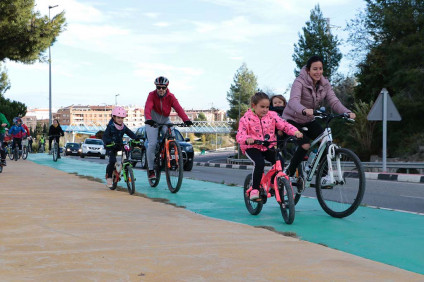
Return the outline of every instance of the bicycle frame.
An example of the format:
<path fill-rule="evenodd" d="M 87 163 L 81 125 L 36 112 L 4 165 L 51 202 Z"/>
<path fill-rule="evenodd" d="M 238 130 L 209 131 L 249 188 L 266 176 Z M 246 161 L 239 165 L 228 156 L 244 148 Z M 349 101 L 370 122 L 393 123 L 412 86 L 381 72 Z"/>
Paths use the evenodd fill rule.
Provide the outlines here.
<path fill-rule="evenodd" d="M 340 162 L 340 158 L 336 158 L 337 162 L 337 179 L 335 178 L 333 169 L 331 164 L 331 160 L 335 155 L 335 150 L 340 147 L 333 143 L 332 133 L 329 124 L 334 116 L 329 116 L 324 131 L 314 140 L 311 143 L 309 151 L 310 152 L 312 148 L 316 147 L 319 144 L 317 152 L 314 158 L 308 162 L 312 164 L 310 164 L 310 170 L 305 174 L 305 166 L 302 170 L 304 175 L 305 183 L 305 188 L 315 187 L 311 184 L 313 176 L 318 167 L 325 152 L 327 151 L 326 155 L 326 159 L 328 163 L 328 170 L 327 174 L 330 178 L 331 182 L 337 181 L 340 183 L 344 183 Z"/>
<path fill-rule="evenodd" d="M 128 153 L 129 149 L 129 146 L 127 150 L 124 145 L 121 149 L 121 158 L 120 162 L 116 161 L 115 166 L 115 170 L 113 171 L 117 173 L 117 176 L 116 174 L 119 183 L 122 174 L 124 181 L 127 181 L 128 176 L 127 175 L 126 170 L 127 172 L 126 168 L 129 164 L 130 167 L 132 167 L 132 165 L 129 160 L 125 157 L 125 152 L 127 151 Z M 118 168 L 118 163 L 120 163 L 120 168 L 118 172 L 117 166 Z"/>
<path fill-rule="evenodd" d="M 281 161 L 278 157 L 278 155 L 280 151 L 280 149 L 276 148 L 275 151 L 276 162 L 267 173 L 263 173 L 261 180 L 260 185 L 265 191 L 268 198 L 273 197 L 272 196 L 270 192 L 271 187 L 274 191 L 274 194 L 278 203 L 282 203 L 282 200 L 280 196 L 280 193 L 278 193 L 278 184 L 276 181 L 279 177 L 283 177 L 289 180 L 289 176 L 285 174 L 282 167 Z M 246 191 L 246 195 L 249 195 L 253 188 L 251 187 Z M 291 185 L 290 185 L 292 190 L 293 189 Z M 278 141 L 273 141 L 276 142 Z"/>
<path fill-rule="evenodd" d="M 169 144 L 170 142 L 175 140 L 175 139 L 172 133 L 172 127 L 175 126 L 184 126 L 184 124 L 173 124 L 169 123 L 171 124 L 159 124 L 158 134 L 158 138 L 159 140 L 160 136 L 163 126 L 167 126 L 167 129 L 160 143 L 159 152 L 155 152 L 161 154 L 159 155 L 163 162 L 165 156 L 166 154 L 166 158 L 167 162 L 166 165 L 171 168 L 171 160 L 172 160 L 169 148 Z M 176 158 L 179 156 L 175 155 L 173 156 Z"/>

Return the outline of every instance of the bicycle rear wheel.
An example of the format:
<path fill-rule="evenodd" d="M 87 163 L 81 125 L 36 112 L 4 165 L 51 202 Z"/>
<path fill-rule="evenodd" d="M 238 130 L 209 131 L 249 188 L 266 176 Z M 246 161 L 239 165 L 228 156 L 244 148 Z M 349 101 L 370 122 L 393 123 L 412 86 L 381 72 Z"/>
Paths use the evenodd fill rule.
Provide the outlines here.
<path fill-rule="evenodd" d="M 57 162 L 58 156 L 58 146 L 56 142 L 54 142 L 52 153 L 53 159 L 53 161 Z"/>
<path fill-rule="evenodd" d="M 243 194 L 246 207 L 250 214 L 254 215 L 258 215 L 261 212 L 263 205 L 262 201 L 251 201 L 250 198 L 250 194 L 246 192 L 252 187 L 253 181 L 252 175 L 251 173 L 246 176 L 244 184 Z"/>
<path fill-rule="evenodd" d="M 25 160 L 27 159 L 28 155 L 28 150 L 27 146 L 23 146 L 22 159 Z"/>
<path fill-rule="evenodd" d="M 324 186 L 322 179 L 327 175 L 328 169 L 328 163 L 325 154 L 323 160 L 319 165 L 316 178 L 316 192 L 319 203 L 325 212 L 330 215 L 337 218 L 342 218 L 350 215 L 357 209 L 361 202 L 365 191 L 365 175 L 363 165 L 355 153 L 347 149 L 341 148 L 335 150 L 335 156 L 331 161 L 335 183 Z M 337 166 L 339 164 L 341 168 L 341 174 L 340 176 Z"/>
<path fill-rule="evenodd" d="M 169 152 L 170 160 L 166 160 L 165 165 L 165 170 L 168 188 L 172 193 L 177 193 L 180 189 L 182 183 L 183 177 L 183 161 L 182 152 L 180 147 L 178 143 L 174 141 L 170 141 L 168 144 L 168 148 Z"/>
<path fill-rule="evenodd" d="M 292 224 L 294 220 L 295 216 L 295 205 L 293 195 L 292 188 L 289 181 L 286 178 L 282 177 L 277 178 L 278 188 L 280 195 L 281 203 L 279 203 L 282 216 L 286 224 Z"/>
<path fill-rule="evenodd" d="M 132 167 L 131 167 L 128 165 L 126 169 L 126 173 L 127 177 L 126 184 L 127 184 L 128 192 L 130 195 L 133 195 L 135 191 L 135 180 Z"/>

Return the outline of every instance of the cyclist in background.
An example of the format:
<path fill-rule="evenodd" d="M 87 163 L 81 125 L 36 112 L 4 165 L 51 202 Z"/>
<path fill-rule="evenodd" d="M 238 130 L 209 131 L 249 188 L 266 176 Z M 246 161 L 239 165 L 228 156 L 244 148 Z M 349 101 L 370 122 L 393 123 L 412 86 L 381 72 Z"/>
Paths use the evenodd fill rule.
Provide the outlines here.
<path fill-rule="evenodd" d="M 169 81 L 166 77 L 160 76 L 155 79 L 154 83 L 157 89 L 149 93 L 145 106 L 145 117 L 146 131 L 148 142 L 149 142 L 147 150 L 148 175 L 149 179 L 155 179 L 156 177 L 154 170 L 154 158 L 158 134 L 158 128 L 155 127 L 156 123 L 170 123 L 169 116 L 172 108 L 176 111 L 178 115 L 184 122 L 187 127 L 193 125 L 192 120 L 191 122 L 175 96 L 168 90 Z M 166 128 L 163 128 L 163 133 L 165 132 Z"/>
<path fill-rule="evenodd" d="M 51 144 L 53 140 L 54 139 L 55 139 L 59 147 L 59 142 L 60 136 L 64 136 L 64 133 L 62 129 L 58 120 L 59 119 L 54 119 L 53 123 L 49 128 L 49 133 L 48 131 L 49 139 L 49 154 L 51 154 Z M 60 148 L 58 151 L 58 158 L 62 158 L 60 156 Z"/>
<path fill-rule="evenodd" d="M 45 150 L 45 139 L 44 135 L 41 135 L 39 142 L 39 147 L 38 149 L 40 153 L 40 149 L 43 148 L 43 153 Z"/>
<path fill-rule="evenodd" d="M 22 140 L 25 135 L 26 137 L 26 131 L 22 125 L 22 121 L 20 117 L 16 117 L 13 119 L 14 125 L 9 129 L 9 133 L 13 139 L 13 144 L 12 148 L 15 149 L 16 147 L 17 144 L 19 148 L 19 155 L 23 154 L 22 153 Z"/>
<path fill-rule="evenodd" d="M 6 166 L 6 153 L 5 151 L 6 143 L 2 141 L 4 141 L 5 134 L 6 132 L 5 128 L 9 126 L 11 126 L 10 125 L 5 116 L 3 115 L 5 114 L 0 113 L 0 145 L 1 143 L 0 152 L 0 157 L 1 157 L 0 161 L 0 165 L 2 166 Z"/>
<path fill-rule="evenodd" d="M 349 117 L 353 119 L 357 116 L 346 108 L 335 95 L 329 82 L 323 75 L 323 60 L 318 56 L 312 56 L 307 62 L 306 66 L 303 67 L 299 75 L 295 80 L 292 86 L 289 101 L 285 109 L 282 117 L 298 128 L 306 127 L 308 129 L 305 133 L 305 137 L 298 141 L 298 147 L 293 157 L 287 170 L 288 175 L 293 176 L 297 167 L 303 159 L 310 147 L 310 139 L 315 139 L 324 131 L 320 124 L 315 120 L 314 113 L 314 109 L 320 108 L 324 99 L 330 105 L 332 110 L 338 113 L 349 113 Z"/>
<path fill-rule="evenodd" d="M 106 177 L 107 185 L 110 189 L 112 187 L 113 183 L 112 175 L 116 161 L 116 153 L 122 149 L 123 139 L 124 134 L 128 135 L 131 138 L 139 141 L 135 134 L 124 124 L 124 120 L 127 115 L 127 111 L 122 107 L 118 106 L 112 109 L 112 117 L 107 126 L 102 139 L 106 147 L 109 158 L 109 162 L 106 168 Z"/>
<path fill-rule="evenodd" d="M 253 200 L 259 199 L 259 188 L 265 165 L 265 159 L 275 165 L 275 154 L 274 149 L 275 143 L 272 142 L 276 140 L 275 130 L 277 129 L 281 130 L 289 135 L 294 135 L 298 138 L 302 138 L 302 134 L 298 129 L 279 117 L 277 113 L 269 110 L 270 101 L 268 95 L 262 92 L 257 92 L 251 98 L 251 108 L 243 116 L 240 120 L 236 139 L 240 146 L 243 154 L 244 154 L 253 162 L 254 166 L 252 184 L 253 189 L 250 193 L 250 199 Z M 271 142 L 268 146 L 254 144 L 255 139 L 258 140 L 264 140 L 265 135 L 269 135 L 268 141 Z"/>

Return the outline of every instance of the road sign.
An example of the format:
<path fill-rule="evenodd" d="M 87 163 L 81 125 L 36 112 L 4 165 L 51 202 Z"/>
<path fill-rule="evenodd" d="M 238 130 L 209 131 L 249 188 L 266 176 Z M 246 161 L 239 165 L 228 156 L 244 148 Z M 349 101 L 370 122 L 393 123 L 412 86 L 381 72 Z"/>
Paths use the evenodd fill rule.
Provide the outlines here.
<path fill-rule="evenodd" d="M 387 101 L 387 107 L 386 105 L 387 113 L 387 121 L 400 121 L 401 117 L 399 113 L 390 96 L 385 88 L 383 88 L 377 99 L 374 104 L 367 117 L 368 120 L 373 121 L 382 121 L 383 119 L 383 111 L 384 105 L 383 100 L 383 94 L 386 93 Z"/>
<path fill-rule="evenodd" d="M 383 164 L 382 168 L 383 172 L 386 172 L 387 144 L 387 121 L 400 121 L 401 117 L 394 104 L 390 97 L 390 96 L 386 88 L 383 88 L 369 113 L 367 117 L 368 120 L 382 121 L 383 131 L 383 143 L 382 154 Z"/>

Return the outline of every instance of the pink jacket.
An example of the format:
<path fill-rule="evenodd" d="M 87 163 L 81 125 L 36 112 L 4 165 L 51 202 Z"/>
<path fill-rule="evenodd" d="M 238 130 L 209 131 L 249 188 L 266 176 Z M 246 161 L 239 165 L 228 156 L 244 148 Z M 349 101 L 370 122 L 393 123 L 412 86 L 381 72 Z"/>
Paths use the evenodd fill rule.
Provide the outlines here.
<path fill-rule="evenodd" d="M 342 104 L 333 91 L 329 82 L 326 78 L 322 77 L 320 78 L 318 90 L 316 92 L 312 79 L 307 72 L 305 67 L 303 67 L 299 75 L 295 80 L 292 86 L 289 100 L 283 114 L 282 118 L 288 120 L 292 120 L 298 123 L 302 124 L 310 122 L 315 119 L 312 117 L 304 116 L 301 112 L 305 109 L 318 109 L 322 104 L 324 98 L 335 112 L 339 113 L 352 112 L 342 105 Z"/>
<path fill-rule="evenodd" d="M 276 112 L 270 111 L 264 116 L 260 118 L 254 113 L 249 109 L 240 120 L 239 125 L 238 131 L 236 137 L 237 142 L 239 143 L 243 154 L 245 153 L 246 149 L 251 148 L 256 148 L 262 151 L 266 151 L 268 149 L 262 145 L 255 144 L 249 145 L 245 144 L 248 138 L 252 138 L 256 140 L 264 140 L 264 135 L 269 134 L 270 136 L 269 141 L 276 141 L 276 136 L 275 134 L 276 128 L 283 131 L 289 135 L 294 135 L 298 129 L 286 121 L 280 118 Z M 268 148 L 275 146 L 275 143 L 271 143 Z"/>

